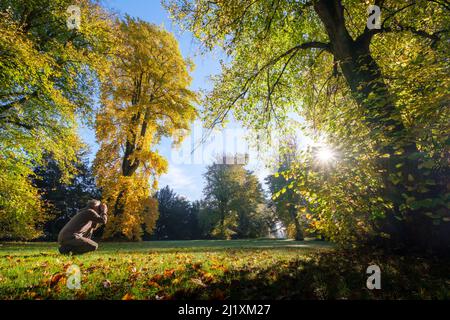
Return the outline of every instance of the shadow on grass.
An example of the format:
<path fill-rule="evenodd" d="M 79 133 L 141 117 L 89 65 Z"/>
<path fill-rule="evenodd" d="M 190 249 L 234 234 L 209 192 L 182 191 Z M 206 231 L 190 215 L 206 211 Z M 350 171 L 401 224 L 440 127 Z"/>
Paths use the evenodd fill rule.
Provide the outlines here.
<path fill-rule="evenodd" d="M 102 272 L 103 265 L 95 265 L 97 260 L 92 260 L 87 269 L 95 268 L 96 278 L 85 279 L 88 287 L 79 293 L 70 293 L 64 290 L 64 283 L 44 282 L 27 287 L 23 281 L 18 281 L 16 286 L 0 289 L 0 296 L 4 299 L 15 299 L 20 298 L 65 299 L 69 298 L 80 299 L 120 299 L 129 294 L 139 299 L 288 299 L 450 299 L 450 258 L 428 258 L 409 256 L 390 255 L 379 252 L 369 252 L 326 250 L 308 250 L 318 248 L 313 246 L 302 249 L 305 254 L 297 255 L 269 264 L 254 262 L 241 264 L 211 275 L 209 270 L 193 262 L 184 264 L 182 269 L 178 270 L 176 266 L 171 266 L 158 274 L 135 271 L 128 265 L 124 265 L 122 275 L 111 281 L 110 287 L 104 288 L 103 281 L 105 276 Z M 125 253 L 128 249 L 135 254 L 179 252 L 187 253 L 200 252 L 227 252 L 233 260 L 234 252 L 249 252 L 249 257 L 268 257 L 256 253 L 268 250 L 280 250 L 303 252 L 297 248 L 281 247 L 235 247 L 193 246 L 185 248 L 142 245 L 140 249 L 125 248 L 121 243 L 121 253 Z M 366 268 L 374 263 L 381 268 L 381 290 L 367 290 L 366 285 L 367 277 Z M 119 249 L 116 244 L 106 244 L 103 249 L 93 257 L 103 257 L 103 253 L 110 256 Z M 33 252 L 23 250 L 23 253 L 33 257 Z M 48 249 L 42 254 L 54 256 L 59 254 L 48 253 Z M 36 251 L 36 256 L 43 255 Z"/>
<path fill-rule="evenodd" d="M 229 299 L 332 299 L 450 299 L 450 261 L 436 261 L 414 257 L 378 256 L 371 255 L 359 256 L 349 253 L 332 253 L 328 252 L 320 255 L 315 254 L 311 260 L 299 260 L 291 261 L 287 266 L 278 263 L 262 270 L 248 270 L 244 269 L 233 272 L 227 277 L 230 281 L 226 283 L 218 283 L 210 287 L 206 296 L 204 292 L 188 292 L 183 297 L 183 291 L 173 296 L 177 299 L 191 298 L 195 299 L 202 298 L 218 298 L 217 292 L 222 292 L 224 298 Z M 366 286 L 367 277 L 366 268 L 372 264 L 376 264 L 380 266 L 382 274 L 382 286 L 380 290 L 369 290 Z"/>
<path fill-rule="evenodd" d="M 231 299 L 450 299 L 450 260 L 433 260 L 416 257 L 406 257 L 351 253 L 345 252 L 328 252 L 320 254 L 313 254 L 310 260 L 299 259 L 292 261 L 286 266 L 275 264 L 255 274 L 249 270 L 240 270 L 234 275 L 229 287 L 223 287 L 228 292 L 227 297 Z M 381 279 L 382 285 L 380 290 L 369 290 L 366 286 L 367 277 L 366 270 L 368 266 L 376 263 L 381 269 Z"/>
<path fill-rule="evenodd" d="M 450 299 L 449 260 L 442 261 L 421 258 L 349 253 L 345 252 L 326 252 L 310 255 L 310 259 L 298 259 L 285 263 L 275 263 L 266 268 L 244 267 L 229 272 L 202 287 L 187 287 L 174 289 L 170 287 L 170 279 L 164 279 L 156 280 L 161 289 L 155 292 L 149 299 L 200 300 L 266 300 L 270 299 L 281 300 L 358 299 Z M 378 290 L 370 290 L 366 288 L 367 277 L 366 272 L 367 266 L 374 264 L 380 265 L 382 273 L 382 288 Z M 183 276 L 187 278 L 199 276 L 192 270 L 187 270 Z M 128 287 L 130 283 L 124 282 L 117 285 L 118 290 Z"/>

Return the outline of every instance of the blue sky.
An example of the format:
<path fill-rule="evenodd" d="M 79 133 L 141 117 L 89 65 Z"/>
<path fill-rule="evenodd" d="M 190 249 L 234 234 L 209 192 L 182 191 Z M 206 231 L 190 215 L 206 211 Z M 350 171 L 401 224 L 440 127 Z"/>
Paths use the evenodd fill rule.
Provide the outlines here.
<path fill-rule="evenodd" d="M 169 172 L 160 178 L 159 186 L 163 187 L 167 184 L 179 194 L 185 196 L 190 200 L 201 200 L 204 183 L 203 175 L 207 165 L 215 154 L 224 152 L 246 151 L 246 145 L 243 139 L 244 132 L 237 122 L 232 123 L 228 132 L 218 133 L 216 140 L 209 145 L 198 146 L 198 142 L 201 138 L 201 123 L 196 122 L 194 133 L 187 137 L 185 142 L 179 150 L 173 150 L 170 138 L 163 139 L 157 148 L 160 153 L 169 160 Z M 200 47 L 189 32 L 181 32 L 177 25 L 173 24 L 168 14 L 161 5 L 159 0 L 102 0 L 105 6 L 112 9 L 122 15 L 127 14 L 133 17 L 138 17 L 145 21 L 159 25 L 163 25 L 165 29 L 173 33 L 179 42 L 181 51 L 185 58 L 190 57 L 195 62 L 196 68 L 192 75 L 193 79 L 191 89 L 196 90 L 207 90 L 211 88 L 209 77 L 220 72 L 220 67 L 218 54 L 207 53 L 200 55 Z M 82 126 L 80 133 L 84 141 L 91 147 L 91 159 L 93 159 L 98 148 L 93 130 Z M 261 181 L 268 172 L 262 165 L 256 163 L 247 167 L 255 171 Z M 196 154 L 187 157 L 191 159 L 186 161 L 186 154 L 192 151 L 193 146 L 197 147 Z M 184 161 L 180 160 L 180 155 L 184 151 Z M 221 151 L 222 146 L 228 146 L 228 149 Z M 231 138 L 232 143 L 228 142 Z M 198 158 L 203 156 L 203 159 Z"/>

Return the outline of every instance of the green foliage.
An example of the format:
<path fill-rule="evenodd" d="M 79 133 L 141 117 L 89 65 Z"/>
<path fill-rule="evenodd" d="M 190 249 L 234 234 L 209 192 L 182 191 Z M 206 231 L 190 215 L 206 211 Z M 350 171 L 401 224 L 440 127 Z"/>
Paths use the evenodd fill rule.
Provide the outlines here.
<path fill-rule="evenodd" d="M 307 211 L 308 204 L 304 197 L 300 193 L 297 188 L 294 188 L 296 181 L 293 177 L 289 177 L 288 172 L 291 169 L 299 155 L 298 147 L 294 139 L 288 139 L 288 145 L 289 153 L 282 152 L 280 156 L 283 160 L 280 166 L 274 174 L 265 178 L 272 198 L 271 199 L 270 204 L 274 209 L 277 218 L 287 227 L 288 233 L 288 237 L 292 236 L 297 240 L 303 240 L 304 234 L 305 215 Z"/>
<path fill-rule="evenodd" d="M 450 246 L 450 224 L 444 221 L 450 220 L 448 184 L 445 180 L 450 171 L 448 156 L 450 65 L 448 61 L 449 43 L 449 7 L 443 2 L 415 1 L 407 4 L 397 1 L 382 1 L 382 29 L 366 29 L 367 3 L 359 1 L 324 0 L 299 2 L 293 0 L 271 1 L 247 1 L 167 0 L 166 5 L 177 21 L 192 32 L 209 50 L 219 46 L 229 56 L 229 62 L 222 65 L 222 73 L 214 79 L 214 88 L 204 96 L 205 117 L 210 127 L 223 122 L 231 112 L 249 128 L 266 130 L 257 132 L 261 136 L 268 135 L 276 128 L 285 133 L 296 130 L 289 118 L 292 113 L 304 121 L 303 132 L 311 138 L 313 147 L 326 144 L 338 153 L 335 167 L 327 168 L 318 164 L 313 149 L 306 150 L 298 157 L 297 164 L 285 173 L 292 182 L 292 190 L 311 204 L 311 225 L 331 239 L 347 244 L 379 237 L 390 240 L 394 247 L 410 244 L 427 249 Z"/>
<path fill-rule="evenodd" d="M 51 154 L 62 170 L 62 180 L 68 180 L 74 171 L 72 164 L 81 145 L 76 133 L 77 119 L 85 120 L 92 110 L 94 103 L 93 97 L 98 80 L 103 72 L 107 72 L 107 51 L 110 47 L 112 35 L 109 16 L 96 3 L 86 0 L 79 1 L 83 17 L 83 29 L 70 31 L 66 25 L 67 14 L 66 9 L 72 2 L 67 0 L 21 1 L 6 0 L 0 3 L 0 150 L 1 178 L 0 209 L 2 224 L 2 237 L 32 238 L 38 236 L 43 214 L 38 194 L 31 183 L 33 167 L 43 164 L 43 154 Z"/>
<path fill-rule="evenodd" d="M 46 156 L 43 165 L 39 166 L 34 169 L 35 177 L 33 180 L 33 184 L 38 190 L 41 199 L 44 204 L 44 210 L 49 219 L 45 224 L 43 230 L 45 240 L 56 240 L 59 232 L 62 228 L 77 212 L 81 208 L 85 207 L 88 200 L 93 199 L 100 199 L 101 195 L 99 190 L 96 185 L 95 180 L 86 155 L 87 150 L 81 150 L 77 155 L 77 160 L 73 165 L 76 171 L 72 177 L 67 182 L 63 182 L 63 172 L 56 161 L 50 156 Z"/>
<path fill-rule="evenodd" d="M 42 224 L 45 217 L 42 211 L 42 204 L 36 189 L 32 185 L 27 176 L 32 174 L 32 170 L 28 166 L 24 165 L 18 166 L 13 160 L 0 158 L 0 168 L 2 168 L 0 175 L 0 238 L 7 239 L 30 239 L 35 238 L 41 235 L 39 228 Z M 25 177 L 21 176 L 25 174 Z"/>
<path fill-rule="evenodd" d="M 185 198 L 176 194 L 176 193 L 167 186 L 156 193 L 155 197 L 158 201 L 158 207 L 159 215 L 152 238 L 158 240 L 176 240 L 199 239 L 198 224 L 199 203 L 191 203 Z"/>
<path fill-rule="evenodd" d="M 251 172 L 245 169 L 243 165 L 239 164 L 226 164 L 221 161 L 217 161 L 208 167 L 205 174 L 206 184 L 204 190 L 205 199 L 203 205 L 201 217 L 203 229 L 211 228 L 208 233 L 216 238 L 243 238 L 263 236 L 267 234 L 268 225 L 265 215 L 264 197 L 262 192 L 262 188 L 256 176 Z"/>

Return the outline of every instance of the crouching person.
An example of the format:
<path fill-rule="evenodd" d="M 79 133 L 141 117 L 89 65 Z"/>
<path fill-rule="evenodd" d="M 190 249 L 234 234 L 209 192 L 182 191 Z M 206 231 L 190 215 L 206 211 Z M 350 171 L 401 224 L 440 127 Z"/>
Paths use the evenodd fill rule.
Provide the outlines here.
<path fill-rule="evenodd" d="M 97 200 L 89 200 L 86 207 L 78 211 L 76 215 L 65 225 L 58 235 L 59 251 L 62 254 L 66 254 L 70 253 L 75 254 L 81 254 L 97 250 L 98 244 L 91 239 L 93 232 L 98 226 L 107 222 L 107 206 L 99 201 Z"/>

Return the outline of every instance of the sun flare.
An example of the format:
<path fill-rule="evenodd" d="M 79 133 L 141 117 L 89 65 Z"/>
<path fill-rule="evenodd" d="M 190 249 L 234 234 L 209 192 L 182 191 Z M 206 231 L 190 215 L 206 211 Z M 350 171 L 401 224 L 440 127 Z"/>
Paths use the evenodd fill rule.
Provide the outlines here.
<path fill-rule="evenodd" d="M 319 161 L 323 163 L 327 163 L 335 159 L 335 154 L 333 150 L 332 150 L 328 147 L 324 147 L 320 148 L 317 154 L 317 157 Z"/>

